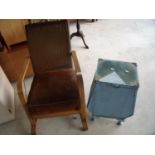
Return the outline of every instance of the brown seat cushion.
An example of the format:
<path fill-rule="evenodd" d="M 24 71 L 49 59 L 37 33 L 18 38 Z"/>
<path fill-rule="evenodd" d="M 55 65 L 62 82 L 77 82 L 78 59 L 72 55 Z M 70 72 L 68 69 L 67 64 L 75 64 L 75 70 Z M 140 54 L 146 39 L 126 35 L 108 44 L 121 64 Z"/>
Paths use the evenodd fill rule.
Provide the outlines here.
<path fill-rule="evenodd" d="M 31 88 L 28 98 L 28 109 L 29 107 L 31 113 L 36 114 L 40 114 L 40 112 L 47 113 L 49 110 L 49 113 L 54 112 L 59 112 L 66 110 L 75 109 L 79 108 L 79 93 L 77 83 L 76 75 L 74 71 L 72 70 L 68 70 L 70 71 L 63 71 L 49 72 L 42 74 L 38 74 L 34 77 Z"/>

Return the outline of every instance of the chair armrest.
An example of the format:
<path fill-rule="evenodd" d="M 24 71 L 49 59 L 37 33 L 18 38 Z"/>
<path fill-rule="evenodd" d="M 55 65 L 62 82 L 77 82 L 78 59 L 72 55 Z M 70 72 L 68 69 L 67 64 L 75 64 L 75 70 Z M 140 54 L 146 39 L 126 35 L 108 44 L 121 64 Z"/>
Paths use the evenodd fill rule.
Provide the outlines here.
<path fill-rule="evenodd" d="M 78 61 L 77 56 L 75 51 L 70 52 L 72 53 L 72 58 L 74 63 L 75 69 L 77 73 L 80 72 L 81 72 L 80 66 Z"/>
<path fill-rule="evenodd" d="M 31 122 L 32 120 L 32 119 L 27 106 L 27 97 L 25 93 L 25 87 L 24 82 L 25 76 L 27 72 L 28 68 L 30 64 L 30 58 L 27 58 L 23 66 L 23 68 L 20 75 L 19 76 L 18 80 L 17 81 L 17 89 L 18 95 L 23 106 L 25 110 L 25 113 L 26 111 L 28 117 Z"/>
<path fill-rule="evenodd" d="M 83 79 L 81 74 L 78 74 L 77 77 L 77 82 L 79 90 L 80 98 L 81 102 L 80 103 L 82 109 L 86 112 L 85 98 L 84 86 Z"/>
<path fill-rule="evenodd" d="M 25 87 L 24 82 L 25 76 L 27 72 L 30 62 L 30 58 L 27 58 L 23 66 L 23 68 L 20 75 L 19 76 L 17 82 L 17 89 L 18 95 L 20 99 L 20 100 L 22 103 L 24 107 L 25 108 L 27 101 L 27 96 L 25 94 Z"/>
<path fill-rule="evenodd" d="M 80 73 L 80 74 L 77 74 L 77 82 L 79 90 L 80 98 L 81 102 L 80 102 L 82 109 L 85 109 L 86 108 L 85 105 L 86 107 L 85 102 L 85 97 L 84 88 L 83 79 L 81 74 L 81 71 L 77 57 L 76 52 L 74 51 L 72 51 L 72 57 L 74 64 L 76 72 L 76 73 Z"/>

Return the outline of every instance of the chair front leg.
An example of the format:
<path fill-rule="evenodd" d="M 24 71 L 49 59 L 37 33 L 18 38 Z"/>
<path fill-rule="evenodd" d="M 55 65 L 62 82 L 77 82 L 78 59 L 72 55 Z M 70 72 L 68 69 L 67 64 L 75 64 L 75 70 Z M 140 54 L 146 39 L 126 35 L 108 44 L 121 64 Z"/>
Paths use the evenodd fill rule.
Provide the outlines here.
<path fill-rule="evenodd" d="M 36 127 L 37 119 L 35 118 L 31 118 L 31 135 L 36 135 Z"/>
<path fill-rule="evenodd" d="M 84 90 L 83 79 L 81 74 L 78 74 L 77 77 L 79 89 L 80 99 L 80 107 L 81 105 L 80 111 L 80 115 L 83 127 L 84 132 L 85 131 L 88 130 L 87 122 L 86 115 L 86 110 L 85 99 Z"/>
<path fill-rule="evenodd" d="M 86 118 L 86 113 L 83 111 L 81 111 L 80 114 L 82 124 L 83 128 L 82 127 L 83 131 L 87 131 L 88 129 Z"/>

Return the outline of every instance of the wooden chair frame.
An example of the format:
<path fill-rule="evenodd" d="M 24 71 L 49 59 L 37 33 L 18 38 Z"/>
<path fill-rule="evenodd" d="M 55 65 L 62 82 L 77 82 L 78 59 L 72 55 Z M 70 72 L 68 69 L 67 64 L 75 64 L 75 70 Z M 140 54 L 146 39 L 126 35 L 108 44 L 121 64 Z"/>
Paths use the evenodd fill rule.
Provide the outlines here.
<path fill-rule="evenodd" d="M 36 127 L 37 119 L 42 118 L 48 117 L 51 116 L 62 116 L 74 114 L 80 114 L 81 119 L 83 128 L 84 131 L 89 129 L 88 128 L 86 118 L 86 110 L 85 99 L 84 90 L 83 79 L 81 74 L 81 70 L 79 64 L 75 51 L 73 51 L 72 50 L 71 55 L 73 62 L 75 70 L 77 77 L 77 81 L 79 90 L 80 98 L 80 110 L 76 110 L 64 112 L 59 113 L 55 114 L 51 114 L 47 116 L 32 116 L 29 111 L 28 109 L 27 102 L 27 97 L 25 93 L 25 87 L 24 82 L 25 76 L 27 72 L 28 68 L 30 64 L 30 58 L 27 58 L 27 59 L 24 65 L 23 64 L 23 69 L 17 81 L 17 87 L 18 95 L 23 106 L 30 121 L 31 125 L 31 134 L 36 134 Z"/>

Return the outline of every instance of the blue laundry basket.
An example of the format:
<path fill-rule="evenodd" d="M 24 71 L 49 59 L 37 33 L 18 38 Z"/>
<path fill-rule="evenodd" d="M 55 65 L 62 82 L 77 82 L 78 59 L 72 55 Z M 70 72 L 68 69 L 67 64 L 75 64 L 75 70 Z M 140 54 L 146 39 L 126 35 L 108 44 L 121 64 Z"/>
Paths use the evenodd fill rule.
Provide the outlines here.
<path fill-rule="evenodd" d="M 135 104 L 137 92 L 139 85 L 137 71 L 137 67 L 136 63 L 133 63 L 118 61 L 99 59 L 98 62 L 97 68 L 91 88 L 87 107 L 92 114 L 92 120 L 96 117 L 103 117 L 114 118 L 118 120 L 118 125 L 128 117 L 133 115 L 134 113 Z"/>

